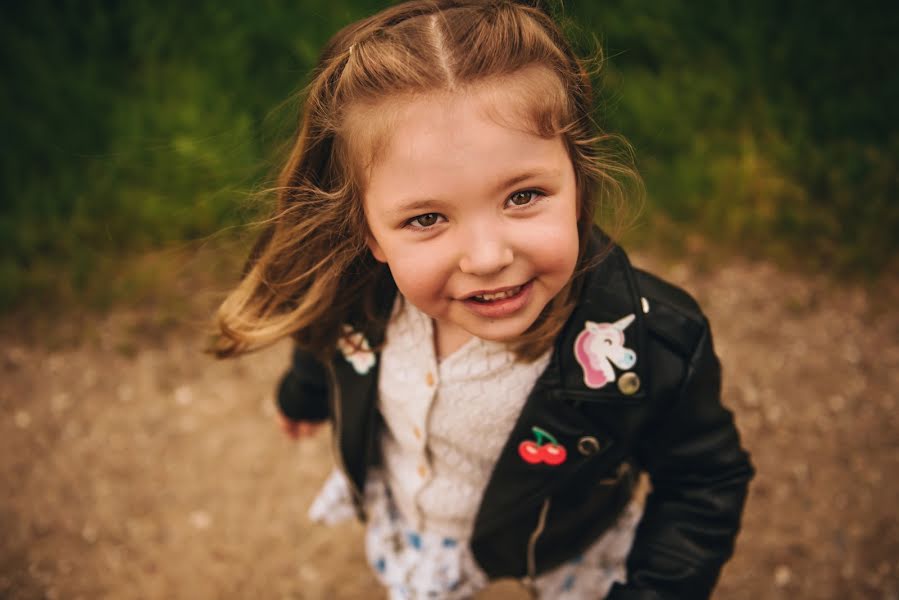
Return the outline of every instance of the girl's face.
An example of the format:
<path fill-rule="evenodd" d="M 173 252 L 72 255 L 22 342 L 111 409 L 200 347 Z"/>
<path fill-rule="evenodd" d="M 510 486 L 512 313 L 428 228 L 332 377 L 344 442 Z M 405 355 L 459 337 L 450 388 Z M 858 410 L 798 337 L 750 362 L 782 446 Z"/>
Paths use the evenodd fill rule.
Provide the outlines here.
<path fill-rule="evenodd" d="M 401 107 L 387 146 L 373 165 L 363 201 L 370 233 L 369 246 L 375 258 L 388 264 L 399 290 L 407 300 L 435 320 L 438 338 L 461 340 L 472 335 L 493 341 L 510 341 L 527 331 L 550 300 L 566 285 L 573 273 L 578 256 L 577 197 L 574 170 L 561 137 L 545 139 L 523 130 L 502 126 L 484 110 L 496 106 L 496 96 L 489 87 L 471 92 L 413 99 Z M 513 82 L 502 91 L 503 96 L 515 92 Z"/>

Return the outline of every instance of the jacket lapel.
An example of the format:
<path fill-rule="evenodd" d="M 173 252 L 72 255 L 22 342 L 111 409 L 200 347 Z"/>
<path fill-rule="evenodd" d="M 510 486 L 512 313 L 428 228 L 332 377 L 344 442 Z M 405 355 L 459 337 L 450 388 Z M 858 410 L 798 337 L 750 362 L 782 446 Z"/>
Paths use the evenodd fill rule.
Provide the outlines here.
<path fill-rule="evenodd" d="M 550 363 L 530 394 L 496 464 L 483 496 L 475 524 L 476 535 L 480 536 L 502 524 L 506 517 L 536 505 L 573 477 L 583 474 L 592 476 L 605 461 L 617 446 L 614 432 L 603 429 L 597 420 L 588 418 L 579 406 L 583 403 L 615 404 L 618 410 L 640 405 L 649 383 L 642 354 L 645 347 L 645 328 L 643 308 L 626 255 L 616 246 L 588 273 L 582 289 L 581 299 L 556 341 Z M 550 433 L 565 450 L 565 460 L 559 464 L 548 464 L 544 461 L 530 462 L 522 457 L 521 443 L 535 438 L 534 427 Z M 613 347 L 619 350 L 610 360 L 601 343 L 595 351 L 588 346 L 579 362 L 577 354 L 578 340 L 585 347 L 584 333 L 589 336 L 588 322 L 601 331 L 608 325 Z M 586 376 L 584 362 L 598 371 L 589 361 L 591 353 L 596 358 L 608 360 L 611 376 L 604 381 Z M 607 242 L 597 230 L 588 247 L 588 256 L 595 256 Z"/>
<path fill-rule="evenodd" d="M 358 336 L 349 344 L 339 343 L 332 362 L 336 381 L 331 389 L 338 449 L 341 455 L 334 460 L 341 460 L 346 472 L 359 491 L 364 490 L 367 468 L 377 454 L 377 429 L 379 421 L 376 412 L 380 352 L 375 351 L 383 341 L 384 331 L 372 330 L 363 333 L 358 331 Z M 396 298 L 396 288 L 391 278 L 383 287 L 376 310 L 378 318 L 386 321 Z M 370 352 L 360 354 L 353 352 L 362 340 Z M 351 337 L 357 333 L 348 325 L 348 332 Z"/>

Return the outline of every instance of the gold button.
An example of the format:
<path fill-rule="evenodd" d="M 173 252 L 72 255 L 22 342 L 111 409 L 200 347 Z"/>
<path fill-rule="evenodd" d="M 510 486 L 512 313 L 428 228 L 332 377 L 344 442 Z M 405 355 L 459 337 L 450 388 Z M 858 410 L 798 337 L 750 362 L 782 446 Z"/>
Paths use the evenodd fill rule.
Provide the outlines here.
<path fill-rule="evenodd" d="M 640 388 L 640 380 L 637 374 L 632 372 L 627 372 L 620 377 L 617 384 L 620 391 L 626 395 L 634 395 Z"/>
<path fill-rule="evenodd" d="M 418 467 L 418 473 L 423 479 L 427 474 L 427 469 L 424 464 L 420 464 Z"/>
<path fill-rule="evenodd" d="M 434 386 L 435 381 L 434 376 L 430 371 L 426 375 L 426 384 L 430 387 Z"/>
<path fill-rule="evenodd" d="M 591 456 L 596 454 L 600 449 L 600 443 L 594 436 L 585 436 L 580 438 L 577 444 L 578 449 L 581 454 L 585 456 Z"/>
<path fill-rule="evenodd" d="M 421 439 L 422 434 L 420 429 L 418 428 L 420 427 L 415 426 L 413 430 L 414 435 L 417 439 Z"/>

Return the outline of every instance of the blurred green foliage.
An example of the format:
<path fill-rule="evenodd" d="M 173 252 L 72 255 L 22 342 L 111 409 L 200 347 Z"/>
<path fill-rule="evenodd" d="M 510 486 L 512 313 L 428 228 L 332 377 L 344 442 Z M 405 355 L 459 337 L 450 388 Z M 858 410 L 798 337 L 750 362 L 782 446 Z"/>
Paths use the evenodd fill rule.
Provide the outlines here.
<path fill-rule="evenodd" d="M 108 276 L 107 268 L 123 268 L 132 254 L 173 242 L 197 239 L 254 217 L 259 211 L 248 199 L 276 171 L 278 151 L 296 128 L 296 96 L 323 43 L 339 26 L 381 8 L 376 0 L 281 0 L 218 2 L 37 0 L 27 3 L 4 3 L 0 11 L 0 56 L 5 82 L 0 88 L 0 307 L 50 294 L 74 296 Z M 651 219 L 644 235 L 676 237 L 692 231 L 762 253 L 802 255 L 804 263 L 879 272 L 895 257 L 899 227 L 897 188 L 899 79 L 891 73 L 899 52 L 899 13 L 893 3 L 783 2 L 726 3 L 714 2 L 608 0 L 565 3 L 564 18 L 579 49 L 588 54 L 598 40 L 606 55 L 597 115 L 605 128 L 623 133 L 634 145 L 647 186 Z"/>
<path fill-rule="evenodd" d="M 600 32 L 609 61 L 604 108 L 607 124 L 631 138 L 647 185 L 653 214 L 665 214 L 671 231 L 693 230 L 753 252 L 792 258 L 803 265 L 831 270 L 876 273 L 895 261 L 899 238 L 899 79 L 891 75 L 899 55 L 899 5 L 889 2 L 777 1 L 736 2 L 654 2 L 650 13 L 647 3 L 630 0 L 608 0 L 580 5 L 587 29 Z"/>

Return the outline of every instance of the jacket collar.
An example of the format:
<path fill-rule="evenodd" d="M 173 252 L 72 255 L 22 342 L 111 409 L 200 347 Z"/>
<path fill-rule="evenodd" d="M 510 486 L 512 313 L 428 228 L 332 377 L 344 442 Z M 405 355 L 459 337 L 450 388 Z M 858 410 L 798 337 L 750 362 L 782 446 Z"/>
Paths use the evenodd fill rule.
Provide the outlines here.
<path fill-rule="evenodd" d="M 632 267 L 624 251 L 595 227 L 586 251 L 587 264 L 599 262 L 587 270 L 577 305 L 556 340 L 551 362 L 539 382 L 547 387 L 559 389 L 562 394 L 576 402 L 586 400 L 643 399 L 649 383 L 645 356 L 646 340 L 645 305 L 638 292 Z M 630 367 L 626 361 L 605 359 L 601 356 L 593 356 L 606 364 L 606 370 L 615 378 L 601 377 L 593 367 L 593 377 L 587 377 L 583 347 L 578 361 L 577 342 L 588 329 L 588 324 L 620 328 L 624 339 L 617 356 L 623 351 L 637 359 Z"/>

